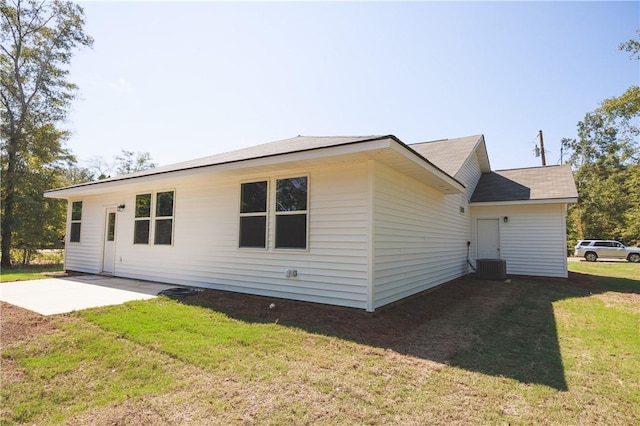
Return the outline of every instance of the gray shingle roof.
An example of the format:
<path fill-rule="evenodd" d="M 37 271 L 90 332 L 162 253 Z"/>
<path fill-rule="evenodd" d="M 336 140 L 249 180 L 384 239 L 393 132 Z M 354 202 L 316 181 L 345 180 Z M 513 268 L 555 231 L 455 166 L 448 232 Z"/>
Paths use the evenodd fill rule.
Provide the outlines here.
<path fill-rule="evenodd" d="M 570 166 L 566 165 L 561 165 L 496 171 L 482 174 L 470 201 L 470 203 L 512 201 L 525 201 L 563 199 L 577 199 L 578 195 Z"/>
<path fill-rule="evenodd" d="M 177 171 L 217 165 L 298 152 L 343 145 L 360 142 L 388 138 L 397 139 L 393 136 L 385 136 L 373 135 L 371 136 L 299 136 L 267 143 L 187 161 L 154 168 L 139 172 L 126 175 L 127 178 Z M 117 176 L 106 180 L 119 180 L 126 176 Z"/>
<path fill-rule="evenodd" d="M 455 176 L 472 153 L 480 141 L 482 135 L 471 136 L 453 139 L 449 139 L 426 142 L 411 144 L 408 146 L 430 161 L 451 176 Z"/>
<path fill-rule="evenodd" d="M 112 182 L 121 181 L 185 170 L 195 169 L 250 160 L 325 148 L 347 145 L 354 143 L 380 140 L 389 138 L 400 142 L 394 135 L 382 136 L 374 135 L 370 136 L 299 136 L 218 154 L 149 169 L 124 175 L 121 175 L 95 181 L 74 185 L 66 188 L 78 188 Z M 64 188 L 46 191 L 53 192 Z"/>

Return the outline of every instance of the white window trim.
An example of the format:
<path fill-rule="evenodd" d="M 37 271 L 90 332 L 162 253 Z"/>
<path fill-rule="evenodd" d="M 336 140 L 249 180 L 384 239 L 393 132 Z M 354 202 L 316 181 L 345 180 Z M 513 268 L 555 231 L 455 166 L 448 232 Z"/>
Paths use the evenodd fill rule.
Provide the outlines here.
<path fill-rule="evenodd" d="M 261 252 L 270 251 L 299 253 L 310 251 L 310 206 L 311 178 L 309 172 L 304 172 L 266 177 L 260 177 L 241 180 L 237 193 L 237 212 L 238 216 L 237 227 L 237 242 L 236 246 L 238 250 L 247 251 L 256 251 Z M 305 248 L 276 248 L 276 216 L 281 215 L 295 215 L 297 214 L 306 214 L 306 222 Z M 307 180 L 307 197 L 306 210 L 290 211 L 277 212 L 276 203 L 277 180 L 298 178 L 304 176 Z M 265 237 L 265 247 L 240 247 L 240 217 L 248 217 L 250 216 L 266 216 Z M 241 213 L 242 184 L 261 182 L 267 181 L 267 207 L 266 212 L 250 213 Z"/>
<path fill-rule="evenodd" d="M 133 243 L 134 246 L 144 246 L 173 247 L 175 243 L 175 221 L 176 199 L 176 189 L 171 189 L 151 190 L 137 192 L 134 196 L 134 209 L 133 213 L 134 219 L 134 242 L 135 240 L 135 221 L 149 220 L 149 238 L 147 243 Z M 156 220 L 166 220 L 168 219 L 172 219 L 171 238 L 171 244 L 155 244 L 155 238 Z M 156 216 L 157 194 L 159 193 L 163 193 L 166 192 L 173 192 L 172 212 L 172 216 Z M 136 200 L 139 195 L 146 195 L 151 194 L 151 197 L 149 217 L 135 217 Z"/>
<path fill-rule="evenodd" d="M 309 252 L 309 236 L 310 232 L 309 228 L 310 216 L 310 183 L 311 181 L 309 173 L 294 173 L 294 174 L 278 176 L 273 178 L 273 204 L 271 205 L 272 211 L 273 228 L 272 249 L 279 252 Z M 291 248 L 287 247 L 283 248 L 276 247 L 276 236 L 277 232 L 276 221 L 276 217 L 282 215 L 299 215 L 304 213 L 306 216 L 306 223 L 305 248 Z M 277 182 L 279 180 L 295 178 L 299 178 L 304 176 L 307 180 L 306 203 L 306 210 L 285 211 L 277 212 L 276 200 Z"/>
<path fill-rule="evenodd" d="M 68 239 L 70 244 L 80 244 L 82 241 L 82 221 L 84 205 L 83 200 L 75 200 L 70 202 L 69 221 L 69 235 Z M 78 237 L 78 241 L 71 241 L 71 230 L 74 223 L 80 223 L 80 231 Z M 81 207 L 81 214 L 79 220 L 73 220 L 73 203 L 80 203 Z"/>
<path fill-rule="evenodd" d="M 243 180 L 240 181 L 239 190 L 237 193 L 238 197 L 236 202 L 238 216 L 237 241 L 236 247 L 240 250 L 245 251 L 256 251 L 263 252 L 269 250 L 270 242 L 269 236 L 270 234 L 270 212 L 271 192 L 272 182 L 270 178 L 265 177 L 263 178 L 258 178 Z M 241 246 L 240 243 L 240 217 L 262 217 L 265 217 L 265 247 L 257 247 Z M 257 183 L 260 182 L 267 182 L 266 207 L 265 212 L 260 212 L 242 213 L 241 211 L 242 205 L 242 185 L 253 183 Z"/>

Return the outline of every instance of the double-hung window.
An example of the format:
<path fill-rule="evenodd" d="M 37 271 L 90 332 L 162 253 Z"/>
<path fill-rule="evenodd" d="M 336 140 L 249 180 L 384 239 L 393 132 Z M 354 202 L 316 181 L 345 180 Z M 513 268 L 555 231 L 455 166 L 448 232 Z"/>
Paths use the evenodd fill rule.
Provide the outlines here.
<path fill-rule="evenodd" d="M 240 226 L 239 239 L 239 246 L 250 248 L 266 248 L 267 214 L 267 207 L 268 181 L 254 182 L 241 184 Z"/>
<path fill-rule="evenodd" d="M 70 234 L 70 242 L 80 242 L 81 227 L 82 213 L 82 201 L 76 201 L 72 203 L 71 215 Z"/>
<path fill-rule="evenodd" d="M 295 178 L 277 179 L 276 183 L 275 236 L 275 248 L 294 249 L 307 249 L 307 231 L 308 197 L 307 177 L 293 177 Z"/>
<path fill-rule="evenodd" d="M 151 215 L 151 207 L 152 193 L 140 194 L 136 195 L 135 212 L 134 237 L 134 244 L 148 244 L 149 242 Z"/>
<path fill-rule="evenodd" d="M 172 235 L 174 195 L 173 191 L 166 191 L 156 193 L 155 226 L 154 244 L 159 245 L 172 245 Z"/>
<path fill-rule="evenodd" d="M 155 245 L 172 245 L 172 236 L 174 209 L 174 191 L 164 191 L 155 193 L 155 200 L 152 193 L 140 194 L 136 195 L 135 211 L 134 238 L 134 244 L 149 244 L 152 230 L 151 223 L 154 222 L 153 233 L 153 240 Z"/>
<path fill-rule="evenodd" d="M 268 231 L 268 224 L 275 224 L 275 230 L 273 234 L 274 249 L 306 249 L 308 238 L 307 234 L 308 210 L 308 180 L 306 176 L 275 180 L 275 195 L 269 204 L 269 185 L 267 180 L 241 184 L 240 207 L 239 248 L 267 248 L 267 236 L 272 234 Z"/>

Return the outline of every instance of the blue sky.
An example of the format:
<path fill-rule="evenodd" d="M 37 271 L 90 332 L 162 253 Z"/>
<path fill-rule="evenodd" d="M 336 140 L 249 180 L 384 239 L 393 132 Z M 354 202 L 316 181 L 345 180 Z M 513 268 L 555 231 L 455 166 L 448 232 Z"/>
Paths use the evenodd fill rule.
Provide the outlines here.
<path fill-rule="evenodd" d="M 617 48 L 620 43 L 636 36 L 640 14 L 640 2 L 221 2 L 79 2 L 85 8 L 86 31 L 96 39 L 93 48 L 81 50 L 73 59 L 70 78 L 81 88 L 67 126 L 75 132 L 67 144 L 83 164 L 96 154 L 109 159 L 124 149 L 150 153 L 157 164 L 163 165 L 300 135 L 395 135 L 406 143 L 484 134 L 493 170 L 541 165 L 533 155 L 538 130 L 543 130 L 548 164 L 559 163 L 561 138 L 576 136 L 576 123 L 604 99 L 622 94 L 630 85 L 640 83 L 639 63 Z"/>

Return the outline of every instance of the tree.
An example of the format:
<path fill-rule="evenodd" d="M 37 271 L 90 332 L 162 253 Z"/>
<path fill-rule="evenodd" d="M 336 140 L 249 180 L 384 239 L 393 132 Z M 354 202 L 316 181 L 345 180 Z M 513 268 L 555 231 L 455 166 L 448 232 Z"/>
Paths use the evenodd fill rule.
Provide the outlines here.
<path fill-rule="evenodd" d="M 66 171 L 73 160 L 72 156 L 53 160 L 49 153 L 45 152 L 40 155 L 30 155 L 24 165 L 25 169 L 21 171 L 20 184 L 20 190 L 15 193 L 15 209 L 21 213 L 14 224 L 12 248 L 22 251 L 22 262 L 27 263 L 33 254 L 42 248 L 59 248 L 62 243 L 66 221 L 66 203 L 61 200 L 43 198 L 43 192 L 50 188 L 66 185 L 68 181 Z M 38 145 L 46 145 L 53 144 L 62 138 L 51 124 L 40 128 L 38 132 L 30 137 L 41 139 Z M 41 140 L 47 138 L 52 140 L 47 143 Z"/>
<path fill-rule="evenodd" d="M 52 1 L 17 0 L 10 4 L 5 0 L 0 0 L 0 91 L 1 111 L 0 132 L 2 163 L 2 209 L 1 228 L 2 267 L 10 267 L 12 239 L 24 214 L 16 215 L 19 198 L 26 195 L 21 191 L 34 177 L 32 163 L 37 162 L 44 169 L 50 168 L 55 169 L 60 161 L 73 161 L 73 156 L 62 146 L 68 134 L 55 126 L 64 121 L 77 89 L 68 79 L 69 72 L 67 68 L 76 47 L 91 46 L 93 41 L 84 31 L 83 11 L 81 7 L 70 2 Z M 39 199 L 44 203 L 41 193 Z"/>
<path fill-rule="evenodd" d="M 120 155 L 115 156 L 116 166 L 116 171 L 117 175 L 121 175 L 154 168 L 156 165 L 152 160 L 150 154 L 147 152 L 139 152 L 135 153 L 132 151 L 128 151 L 123 149 Z"/>
<path fill-rule="evenodd" d="M 94 156 L 89 159 L 87 169 L 91 171 L 93 178 L 92 176 L 92 181 L 95 176 L 95 180 L 108 178 L 109 178 L 115 163 L 107 161 L 104 157 L 100 156 Z"/>
<path fill-rule="evenodd" d="M 630 53 L 630 58 L 633 59 L 640 60 L 640 29 L 636 30 L 636 32 L 638 35 L 638 40 L 631 39 L 626 42 L 620 44 L 618 49 L 626 51 Z"/>
<path fill-rule="evenodd" d="M 640 181 L 640 147 L 638 141 L 640 130 L 638 123 L 640 116 L 640 87 L 633 85 L 620 96 L 605 99 L 597 109 L 586 114 L 584 120 L 578 123 L 578 139 L 562 139 L 562 146 L 572 152 L 569 162 L 573 167 L 579 194 L 579 202 L 569 207 L 568 223 L 569 241 L 584 238 L 597 238 L 618 239 L 628 244 L 637 243 L 640 237 L 640 227 L 638 219 L 640 215 L 640 192 L 638 188 Z M 621 50 L 626 50 L 632 53 L 633 58 L 640 59 L 640 41 L 631 40 L 619 46 Z"/>

